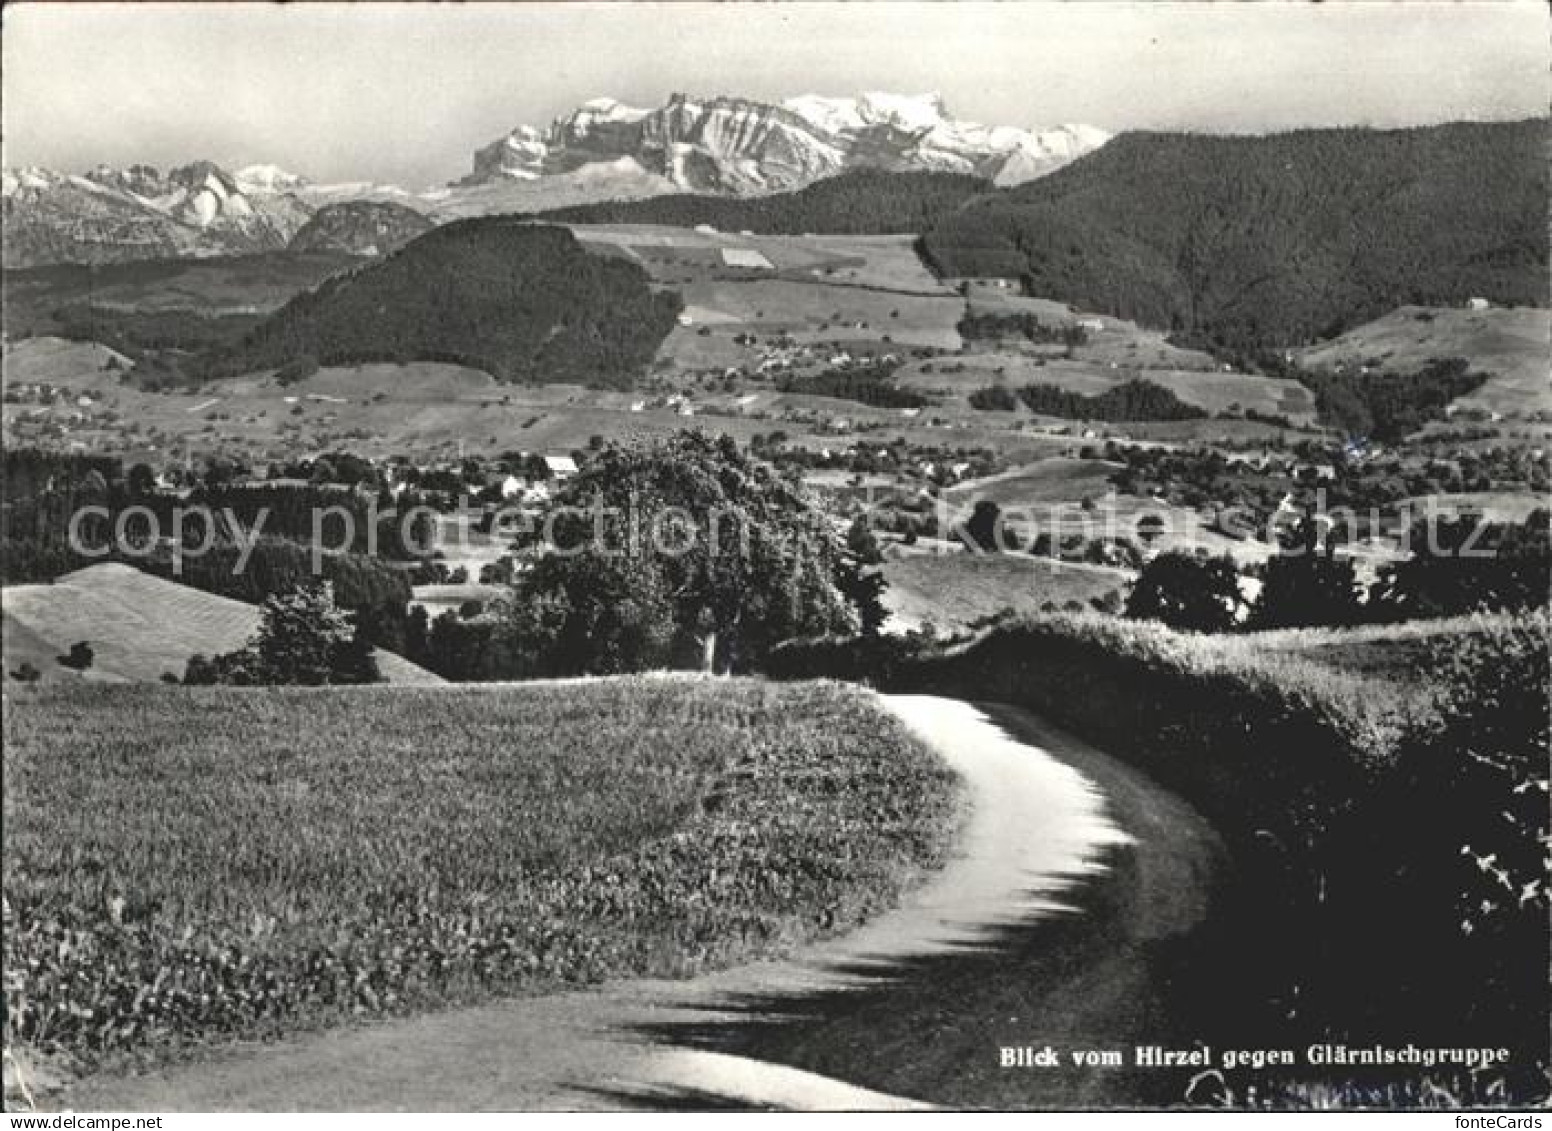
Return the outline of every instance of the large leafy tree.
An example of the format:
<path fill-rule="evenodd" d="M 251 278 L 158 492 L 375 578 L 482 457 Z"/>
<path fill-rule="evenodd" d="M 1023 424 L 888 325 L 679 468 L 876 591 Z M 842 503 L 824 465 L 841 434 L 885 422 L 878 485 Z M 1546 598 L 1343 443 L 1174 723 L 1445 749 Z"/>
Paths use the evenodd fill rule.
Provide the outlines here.
<path fill-rule="evenodd" d="M 1313 516 L 1305 519 L 1291 537 L 1284 552 L 1268 560 L 1262 587 L 1248 618 L 1249 627 L 1260 629 L 1314 626 L 1348 626 L 1359 622 L 1364 612 L 1354 563 L 1350 557 L 1336 557 L 1337 531 L 1324 532 Z"/>
<path fill-rule="evenodd" d="M 552 666 L 559 672 L 619 672 L 666 666 L 725 671 L 751 668 L 776 643 L 793 637 L 852 631 L 875 616 L 876 589 L 828 516 L 811 501 L 796 482 L 740 452 L 732 439 L 687 431 L 663 442 L 605 446 L 558 495 L 548 521 L 547 549 L 518 588 L 517 602 L 545 602 L 544 623 L 553 634 Z"/>
<path fill-rule="evenodd" d="M 267 597 L 262 605 L 259 629 L 244 649 L 207 659 L 199 654 L 190 658 L 184 682 L 190 684 L 310 685 L 376 683 L 382 679 L 369 643 L 353 625 L 349 614 L 335 603 L 332 585 L 326 581 L 299 585 L 292 590 Z"/>
<path fill-rule="evenodd" d="M 1204 558 L 1187 553 L 1171 551 L 1160 554 L 1146 565 L 1133 585 L 1126 607 L 1126 616 L 1133 619 L 1158 620 L 1174 628 L 1205 632 L 1225 631 L 1233 626 L 1243 602 L 1238 583 L 1238 574 L 1233 560 L 1227 556 Z"/>
<path fill-rule="evenodd" d="M 1268 561 L 1262 588 L 1249 617 L 1249 626 L 1258 629 L 1316 626 L 1348 626 L 1359 622 L 1363 613 L 1353 560 L 1349 558 L 1339 558 L 1322 553 L 1286 553 L 1275 556 Z"/>

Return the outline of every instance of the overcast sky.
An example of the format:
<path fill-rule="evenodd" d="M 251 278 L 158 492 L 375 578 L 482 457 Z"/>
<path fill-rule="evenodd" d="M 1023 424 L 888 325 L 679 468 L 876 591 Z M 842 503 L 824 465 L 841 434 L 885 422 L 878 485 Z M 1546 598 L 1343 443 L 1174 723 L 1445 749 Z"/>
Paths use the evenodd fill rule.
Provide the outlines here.
<path fill-rule="evenodd" d="M 467 173 L 472 151 L 521 123 L 543 124 L 588 98 L 607 95 L 650 106 L 675 91 L 775 99 L 803 93 L 941 92 L 958 118 L 1028 127 L 1080 121 L 1113 130 L 1150 128 L 1253 132 L 1307 125 L 1391 125 L 1545 115 L 1548 105 L 1548 12 L 1542 0 L 1301 3 L 1037 3 L 524 4 L 520 5 L 7 4 L 1 36 L 5 165 L 40 164 L 72 170 L 138 161 L 164 166 L 207 157 L 226 166 L 269 161 L 320 179 L 378 179 L 420 188 Z"/>

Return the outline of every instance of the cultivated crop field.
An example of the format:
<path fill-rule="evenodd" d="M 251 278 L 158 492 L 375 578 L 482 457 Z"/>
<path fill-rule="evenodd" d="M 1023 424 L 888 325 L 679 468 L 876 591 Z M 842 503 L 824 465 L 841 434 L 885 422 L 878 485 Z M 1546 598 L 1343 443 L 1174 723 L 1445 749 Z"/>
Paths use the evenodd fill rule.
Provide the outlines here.
<path fill-rule="evenodd" d="M 649 677 L 471 688 L 265 690 L 90 686 L 9 690 L 5 715 L 4 875 L 7 1038 L 39 1052 L 76 1058 L 86 1069 L 109 1058 L 162 1056 L 209 1042 L 277 1034 L 298 1027 L 576 985 L 620 975 L 682 975 L 846 930 L 887 905 L 942 858 L 958 823 L 956 779 L 863 691 L 838 685 Z"/>
<path fill-rule="evenodd" d="M 874 343 L 887 348 L 885 337 L 895 343 L 956 350 L 961 343 L 956 327 L 964 309 L 958 298 L 896 293 L 819 281 L 808 282 L 783 279 L 733 280 L 715 279 L 680 287 L 695 330 L 707 325 L 766 336 L 785 333 L 800 342 L 847 341 Z M 673 340 L 671 336 L 660 355 L 668 356 Z"/>

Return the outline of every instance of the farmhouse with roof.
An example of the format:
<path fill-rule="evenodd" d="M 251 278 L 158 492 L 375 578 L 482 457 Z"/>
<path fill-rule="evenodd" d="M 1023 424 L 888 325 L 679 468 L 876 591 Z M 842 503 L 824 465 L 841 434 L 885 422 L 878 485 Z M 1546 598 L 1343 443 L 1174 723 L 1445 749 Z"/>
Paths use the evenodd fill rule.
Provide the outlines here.
<path fill-rule="evenodd" d="M 574 458 L 568 455 L 545 455 L 544 461 L 550 475 L 559 480 L 567 479 L 577 474 L 578 468 Z"/>

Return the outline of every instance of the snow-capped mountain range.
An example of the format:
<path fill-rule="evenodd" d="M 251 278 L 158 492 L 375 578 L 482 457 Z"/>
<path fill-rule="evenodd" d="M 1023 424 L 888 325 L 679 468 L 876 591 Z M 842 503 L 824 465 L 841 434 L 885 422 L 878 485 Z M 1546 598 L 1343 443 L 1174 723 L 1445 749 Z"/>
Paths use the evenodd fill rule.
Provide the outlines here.
<path fill-rule="evenodd" d="M 582 203 L 686 191 L 746 195 L 791 190 L 856 167 L 970 173 L 1009 186 L 1044 175 L 1106 143 L 1107 132 L 1075 124 L 1037 131 L 954 120 L 937 94 L 914 96 L 873 93 L 854 98 L 803 96 L 773 104 L 732 97 L 696 98 L 675 94 L 661 107 L 641 110 L 607 98 L 589 102 L 543 129 L 526 125 L 475 151 L 470 175 L 451 185 L 418 193 L 375 183 L 319 184 L 273 164 L 256 164 L 230 171 L 204 160 L 163 172 L 141 163 L 120 169 L 101 166 L 79 175 L 33 167 L 2 170 L 4 266 L 15 267 L 57 262 L 107 262 L 158 257 L 236 254 L 284 248 L 319 209 L 361 201 L 419 212 L 432 221 L 496 212 L 535 211 Z M 385 213 L 377 208 L 362 226 L 381 232 Z M 331 231 L 349 230 L 349 215 L 331 214 Z"/>
<path fill-rule="evenodd" d="M 662 178 L 680 190 L 746 194 L 794 189 L 857 166 L 968 173 L 1008 186 L 1036 178 L 1102 145 L 1111 135 L 1091 126 L 1067 125 L 1037 131 L 1008 126 L 987 126 L 953 119 L 939 94 L 913 96 L 872 93 L 855 98 L 803 96 L 772 104 L 731 97 L 700 99 L 675 94 L 662 107 L 641 110 L 607 98 L 591 101 L 542 130 L 527 124 L 476 152 L 469 184 L 500 178 L 535 180 L 601 161 L 629 160 L 644 174 Z"/>

